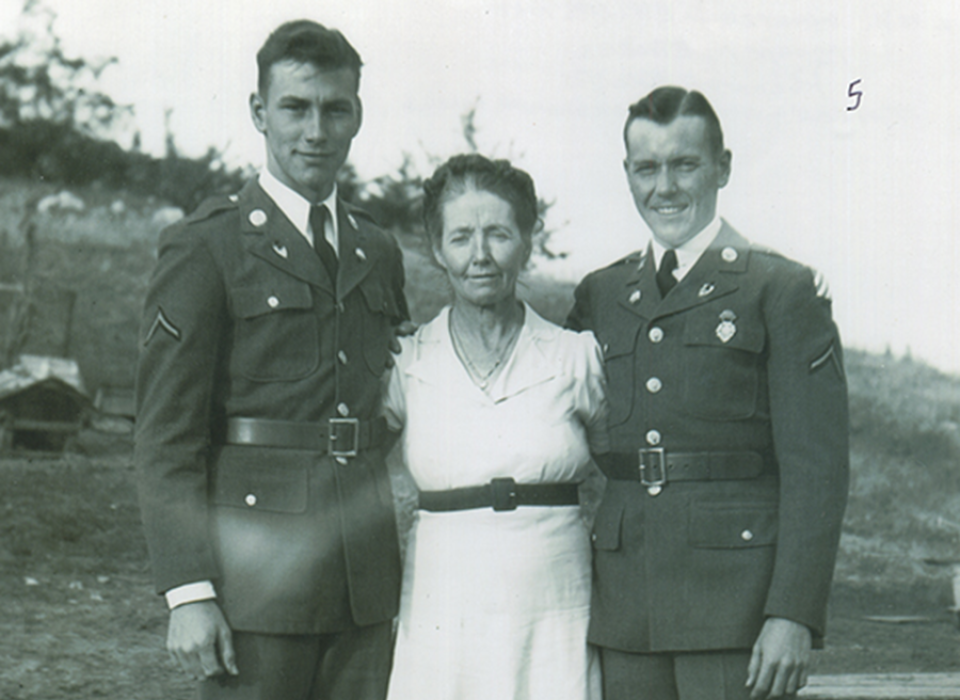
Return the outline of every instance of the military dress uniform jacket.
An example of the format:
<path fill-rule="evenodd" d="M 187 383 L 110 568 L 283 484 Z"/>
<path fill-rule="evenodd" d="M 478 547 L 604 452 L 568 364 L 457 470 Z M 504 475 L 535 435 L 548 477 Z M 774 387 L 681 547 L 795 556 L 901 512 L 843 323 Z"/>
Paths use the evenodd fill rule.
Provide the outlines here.
<path fill-rule="evenodd" d="M 813 271 L 769 251 L 753 247 L 725 223 L 714 242 L 664 300 L 657 289 L 653 254 L 633 255 L 586 277 L 577 289 L 569 327 L 593 330 L 604 352 L 608 381 L 611 457 L 596 457 L 602 469 L 615 472 L 608 483 L 594 526 L 594 581 L 589 639 L 597 645 L 629 652 L 651 652 L 751 648 L 767 616 L 784 617 L 808 625 L 818 644 L 825 628 L 826 607 L 848 485 L 848 413 L 840 342 L 827 295 L 817 288 Z M 642 448 L 648 482 L 657 480 L 657 466 L 665 466 L 667 483 L 648 487 L 636 479 Z"/>
<path fill-rule="evenodd" d="M 287 447 L 224 443 L 228 418 L 245 418 L 313 422 L 324 428 L 332 417 L 350 417 L 369 424 L 379 415 L 381 376 L 386 367 L 394 325 L 408 316 L 403 291 L 402 255 L 396 243 L 360 211 L 339 202 L 340 263 L 337 282 L 331 280 L 316 252 L 254 180 L 236 195 L 207 200 L 195 213 L 161 233 L 158 262 L 145 303 L 137 381 L 137 423 L 135 451 L 142 515 L 158 591 L 197 581 L 213 580 L 227 620 L 234 629 L 277 634 L 329 633 L 391 619 L 396 614 L 400 578 L 398 545 L 392 495 L 381 449 L 362 450 L 358 457 L 334 459 L 323 444 Z"/>

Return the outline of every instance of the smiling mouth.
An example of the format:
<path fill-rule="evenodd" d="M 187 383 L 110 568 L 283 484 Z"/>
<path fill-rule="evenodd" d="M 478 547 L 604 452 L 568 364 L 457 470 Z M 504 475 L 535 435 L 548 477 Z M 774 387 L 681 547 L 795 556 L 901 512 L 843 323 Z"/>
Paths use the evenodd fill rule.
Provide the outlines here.
<path fill-rule="evenodd" d="M 661 216 L 670 216 L 678 214 L 686 210 L 687 205 L 664 205 L 662 206 L 657 206 L 651 208 Z"/>

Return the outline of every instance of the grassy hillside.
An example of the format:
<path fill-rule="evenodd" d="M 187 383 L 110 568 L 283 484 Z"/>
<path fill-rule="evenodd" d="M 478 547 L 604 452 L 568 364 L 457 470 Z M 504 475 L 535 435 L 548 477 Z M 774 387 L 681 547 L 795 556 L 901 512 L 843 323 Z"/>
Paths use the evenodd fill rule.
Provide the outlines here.
<path fill-rule="evenodd" d="M 852 480 L 837 575 L 845 590 L 862 603 L 871 600 L 879 590 L 897 588 L 905 605 L 921 608 L 932 603 L 945 606 L 952 604 L 948 583 L 950 564 L 960 562 L 960 378 L 945 375 L 921 363 L 860 352 L 848 352 L 846 357 L 850 391 Z"/>
<path fill-rule="evenodd" d="M 849 350 L 846 355 L 852 418 L 852 477 L 850 501 L 838 565 L 836 599 L 863 606 L 886 591 L 899 591 L 904 608 L 945 607 L 951 604 L 947 562 L 960 561 L 960 378 L 944 375 L 921 363 Z M 153 262 L 160 225 L 152 222 L 158 202 L 124 197 L 122 212 L 115 205 L 119 195 L 94 189 L 75 192 L 87 203 L 84 212 L 38 214 L 32 217 L 36 243 L 33 262 L 26 261 L 24 213 L 39 196 L 53 191 L 22 182 L 0 179 L 0 284 L 24 283 L 27 267 L 37 289 L 66 290 L 76 294 L 69 351 L 78 361 L 91 391 L 102 384 L 131 385 L 136 357 L 136 335 L 140 306 Z M 406 235 L 397 235 L 405 251 L 408 296 L 415 321 L 430 319 L 448 297 L 444 275 L 427 259 L 422 246 Z M 572 286 L 531 276 L 522 280 L 521 293 L 541 314 L 561 321 L 572 303 Z M 11 293 L 0 294 L 0 349 L 4 341 Z M 41 352 L 52 352 L 42 328 L 37 328 L 26 349 Z M 55 322 L 56 314 L 38 314 L 37 326 Z"/>

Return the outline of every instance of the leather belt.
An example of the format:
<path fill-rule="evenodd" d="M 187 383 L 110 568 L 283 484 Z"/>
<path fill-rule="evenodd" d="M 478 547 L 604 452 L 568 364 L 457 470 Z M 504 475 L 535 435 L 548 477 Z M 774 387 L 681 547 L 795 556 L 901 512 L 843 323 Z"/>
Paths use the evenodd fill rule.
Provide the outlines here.
<path fill-rule="evenodd" d="M 610 479 L 639 481 L 650 489 L 660 489 L 670 481 L 701 481 L 750 479 L 760 477 L 765 471 L 765 462 L 761 453 L 750 451 L 713 452 L 673 452 L 660 448 L 643 448 L 634 453 L 611 453 L 596 456 L 596 461 L 602 472 Z"/>
<path fill-rule="evenodd" d="M 331 418 L 326 421 L 308 422 L 236 417 L 227 420 L 225 443 L 237 445 L 251 445 L 321 451 L 335 457 L 355 457 L 362 450 L 378 446 L 382 442 L 387 431 L 386 421 L 382 418 L 362 421 L 358 418 Z"/>
<path fill-rule="evenodd" d="M 579 504 L 578 483 L 555 483 L 517 484 L 513 478 L 496 478 L 486 485 L 439 491 L 419 491 L 419 509 L 435 512 L 445 512 L 489 507 L 496 511 L 513 511 L 519 506 L 559 506 Z"/>

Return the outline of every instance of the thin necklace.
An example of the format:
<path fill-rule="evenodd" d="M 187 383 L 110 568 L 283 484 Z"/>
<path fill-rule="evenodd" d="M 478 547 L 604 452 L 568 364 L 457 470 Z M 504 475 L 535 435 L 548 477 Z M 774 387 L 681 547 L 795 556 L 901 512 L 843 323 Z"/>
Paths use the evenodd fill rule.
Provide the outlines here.
<path fill-rule="evenodd" d="M 465 362 L 468 372 L 473 380 L 482 390 L 486 390 L 489 381 L 506 359 L 512 346 L 518 335 L 522 324 L 518 324 L 510 333 L 506 343 L 502 343 L 502 346 L 495 350 L 496 359 L 492 367 L 486 372 L 482 372 L 474 363 L 465 349 L 456 329 L 456 325 L 451 309 L 450 324 L 451 337 L 456 354 Z"/>

